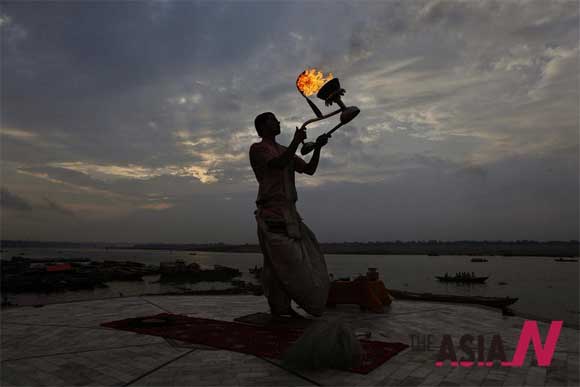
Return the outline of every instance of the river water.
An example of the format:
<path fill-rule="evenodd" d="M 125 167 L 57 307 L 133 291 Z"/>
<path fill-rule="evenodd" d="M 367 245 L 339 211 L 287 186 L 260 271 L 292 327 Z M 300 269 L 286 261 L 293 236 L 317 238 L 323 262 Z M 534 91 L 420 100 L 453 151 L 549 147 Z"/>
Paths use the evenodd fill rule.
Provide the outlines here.
<path fill-rule="evenodd" d="M 430 292 L 440 294 L 519 297 L 519 301 L 511 307 L 516 313 L 533 318 L 548 320 L 564 320 L 567 325 L 578 327 L 580 314 L 579 277 L 579 263 L 556 263 L 553 258 L 531 257 L 486 257 L 489 262 L 475 263 L 470 261 L 472 257 L 463 256 L 383 255 L 326 255 L 328 270 L 335 278 L 350 277 L 366 273 L 368 267 L 376 267 L 387 287 L 416 292 Z M 216 264 L 239 268 L 243 274 L 242 280 L 252 281 L 247 269 L 262 264 L 262 254 L 197 252 L 191 256 L 190 252 L 111 249 L 72 249 L 19 248 L 3 250 L 2 259 L 18 256 L 29 258 L 88 258 L 95 261 L 110 260 L 127 260 L 157 265 L 161 262 L 172 262 L 177 259 L 209 266 Z M 107 288 L 46 294 L 7 294 L 8 301 L 21 305 L 43 304 L 75 300 L 80 300 L 176 291 L 184 288 L 193 289 L 223 289 L 230 286 L 224 283 L 201 283 L 177 286 L 155 283 L 159 276 L 148 276 L 141 282 L 109 282 Z M 439 282 L 433 277 L 446 272 L 452 275 L 457 272 L 473 272 L 478 276 L 490 276 L 485 284 L 452 284 Z"/>

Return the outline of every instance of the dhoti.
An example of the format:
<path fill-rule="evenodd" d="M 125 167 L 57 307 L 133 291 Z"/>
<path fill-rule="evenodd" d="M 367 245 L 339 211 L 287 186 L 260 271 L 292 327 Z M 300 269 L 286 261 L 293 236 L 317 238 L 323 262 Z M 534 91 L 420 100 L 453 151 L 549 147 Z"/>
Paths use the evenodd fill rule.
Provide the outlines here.
<path fill-rule="evenodd" d="M 258 210 L 256 214 L 259 241 L 264 257 L 262 276 L 263 288 L 272 312 L 278 314 L 287 314 L 290 309 L 291 300 L 293 300 L 311 315 L 318 316 L 322 315 L 326 305 L 330 284 L 327 268 L 324 257 L 314 234 L 302 221 L 295 209 L 284 209 L 284 218 L 267 217 Z"/>

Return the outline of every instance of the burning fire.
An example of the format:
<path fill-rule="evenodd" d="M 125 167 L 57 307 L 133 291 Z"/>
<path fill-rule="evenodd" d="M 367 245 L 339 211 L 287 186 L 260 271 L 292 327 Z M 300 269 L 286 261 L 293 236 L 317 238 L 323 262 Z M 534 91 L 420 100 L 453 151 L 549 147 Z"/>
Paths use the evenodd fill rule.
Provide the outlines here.
<path fill-rule="evenodd" d="M 314 94 L 327 82 L 333 79 L 333 74 L 329 72 L 326 78 L 323 73 L 315 68 L 310 68 L 301 73 L 296 82 L 297 87 L 305 96 L 309 96 Z"/>

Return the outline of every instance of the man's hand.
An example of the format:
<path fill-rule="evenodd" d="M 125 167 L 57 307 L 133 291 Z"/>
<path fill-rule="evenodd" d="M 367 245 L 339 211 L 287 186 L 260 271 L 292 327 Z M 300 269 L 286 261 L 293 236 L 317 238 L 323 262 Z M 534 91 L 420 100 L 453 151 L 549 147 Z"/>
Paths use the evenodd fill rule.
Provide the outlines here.
<path fill-rule="evenodd" d="M 296 127 L 296 130 L 294 135 L 293 142 L 300 143 L 307 138 L 306 131 L 306 129 L 304 128 L 300 128 Z"/>
<path fill-rule="evenodd" d="M 268 162 L 268 166 L 275 168 L 281 169 L 287 166 L 295 156 L 298 147 L 303 140 L 306 139 L 306 132 L 305 128 L 296 128 L 293 139 L 287 149 L 279 156 L 272 159 Z"/>
<path fill-rule="evenodd" d="M 327 144 L 330 137 L 330 136 L 326 134 L 323 134 L 319 136 L 316 141 L 316 146 L 319 148 L 321 148 Z"/>

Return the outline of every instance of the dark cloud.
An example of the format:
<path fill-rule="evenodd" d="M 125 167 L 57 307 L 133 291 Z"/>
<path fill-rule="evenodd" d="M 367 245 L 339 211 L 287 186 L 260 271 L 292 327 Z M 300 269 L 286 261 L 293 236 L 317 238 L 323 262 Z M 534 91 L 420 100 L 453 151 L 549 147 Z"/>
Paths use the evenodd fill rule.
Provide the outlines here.
<path fill-rule="evenodd" d="M 368 184 L 352 184 L 346 183 L 330 184 L 318 189 L 303 189 L 299 202 L 302 215 L 321 240 L 384 240 L 407 239 L 406 235 L 414 235 L 419 239 L 471 239 L 473 234 L 482 239 L 504 239 L 508 233 L 515 239 L 575 239 L 579 232 L 578 205 L 578 177 L 574 168 L 566 163 L 565 159 L 558 161 L 552 159 L 550 165 L 558 165 L 554 171 L 543 170 L 548 160 L 536 159 L 532 161 L 514 158 L 490 166 L 485 180 L 471 174 L 460 174 L 434 166 L 418 168 L 383 182 Z M 543 181 L 542 185 L 534 184 L 537 179 Z"/>
<path fill-rule="evenodd" d="M 45 197 L 44 200 L 49 210 L 68 217 L 76 218 L 77 216 L 74 212 L 51 200 Z"/>
<path fill-rule="evenodd" d="M 107 183 L 98 180 L 91 177 L 87 174 L 64 168 L 50 167 L 35 167 L 23 169 L 24 172 L 41 175 L 42 176 L 76 186 L 84 188 L 92 188 L 106 191 L 110 187 Z"/>
<path fill-rule="evenodd" d="M 542 238 L 567 238 L 578 230 L 572 197 L 577 194 L 578 158 L 578 10 L 575 2 L 434 1 L 347 2 L 296 2 L 4 2 L 2 9 L 2 157 L 6 192 L 17 192 L 39 205 L 34 225 L 13 217 L 6 219 L 11 234 L 62 239 L 120 239 L 174 241 L 254 241 L 251 213 L 257 187 L 247 159 L 248 146 L 258 140 L 252 125 L 255 115 L 264 111 L 274 111 L 282 121 L 281 143 L 289 143 L 294 129 L 313 114 L 293 86 L 297 75 L 311 65 L 336 74 L 347 91 L 344 101 L 361 107 L 360 117 L 334 134 L 323 155 L 317 177 L 299 177 L 305 213 L 325 240 L 450 238 Z M 308 128 L 310 140 L 337 123 L 328 121 Z"/>
<path fill-rule="evenodd" d="M 30 203 L 26 200 L 17 195 L 10 192 L 4 189 L 1 189 L 0 194 L 1 204 L 4 209 L 9 209 L 21 211 L 31 211 L 32 207 Z"/>
<path fill-rule="evenodd" d="M 469 24 L 486 24 L 491 22 L 495 14 L 499 9 L 500 6 L 498 2 L 493 0 L 482 6 L 476 2 L 466 1 L 435 1 L 426 3 L 419 21 L 441 25 L 448 29 L 462 28 Z"/>

